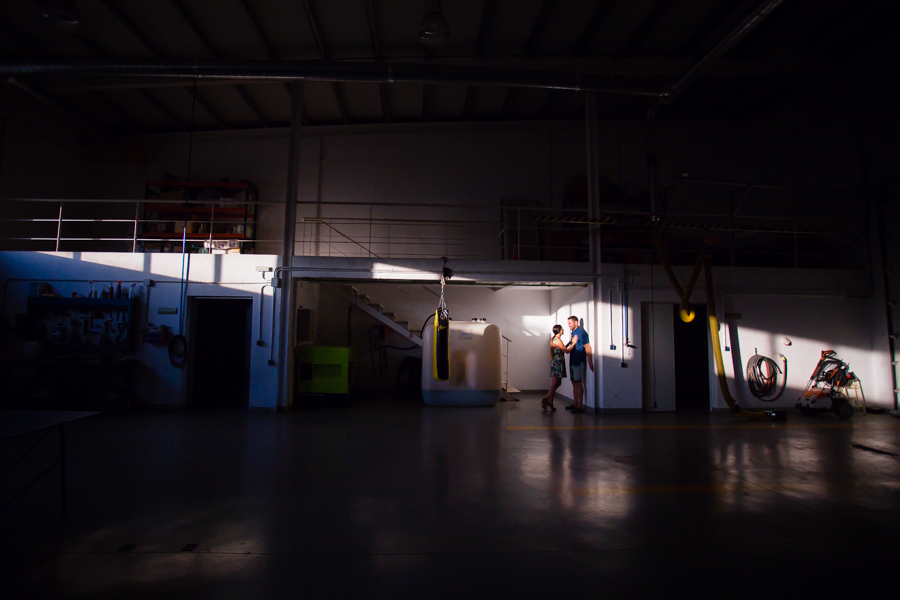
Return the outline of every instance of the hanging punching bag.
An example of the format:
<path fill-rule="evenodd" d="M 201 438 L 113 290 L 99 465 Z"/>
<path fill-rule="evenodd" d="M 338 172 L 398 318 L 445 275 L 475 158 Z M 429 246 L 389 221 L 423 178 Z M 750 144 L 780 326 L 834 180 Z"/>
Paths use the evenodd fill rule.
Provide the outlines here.
<path fill-rule="evenodd" d="M 436 310 L 434 322 L 433 351 L 433 375 L 435 380 L 441 381 L 445 381 L 449 379 L 450 364 L 449 355 L 449 315 L 447 311 L 439 309 Z"/>

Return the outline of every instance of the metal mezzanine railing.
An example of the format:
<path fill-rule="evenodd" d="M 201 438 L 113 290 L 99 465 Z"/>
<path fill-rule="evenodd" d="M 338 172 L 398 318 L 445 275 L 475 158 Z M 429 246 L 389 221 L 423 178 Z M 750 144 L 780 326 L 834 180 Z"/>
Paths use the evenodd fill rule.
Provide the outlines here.
<path fill-rule="evenodd" d="M 466 258 L 579 262 L 588 261 L 588 225 L 569 222 L 535 221 L 536 215 L 584 216 L 585 209 L 519 205 L 502 201 L 486 205 L 461 204 L 341 202 L 298 202 L 298 218 L 295 224 L 295 255 L 391 258 Z M 253 235 L 221 235 L 221 227 L 237 222 L 215 206 L 227 203 L 205 200 L 213 209 L 201 218 L 187 210 L 188 218 L 142 218 L 145 199 L 1 199 L 0 204 L 0 250 L 149 252 L 148 244 L 169 242 L 169 251 L 180 251 L 179 228 L 196 227 L 198 231 L 183 236 L 190 245 L 216 247 L 214 242 L 226 240 L 248 252 L 280 254 L 283 242 L 283 202 L 250 201 L 242 204 L 255 205 L 254 218 L 242 220 L 245 232 L 252 228 Z M 819 247 L 816 236 L 802 236 L 746 232 L 739 236 L 721 232 L 712 252 L 714 263 L 739 266 L 815 267 L 834 262 L 834 253 Z M 601 245 L 605 262 L 656 263 L 647 228 L 621 225 L 603 228 Z M 668 249 L 673 264 L 692 264 L 697 251 L 689 244 L 700 232 L 670 230 Z M 153 200 L 154 204 L 184 205 L 184 200 Z M 169 233 L 162 235 L 155 231 L 161 225 Z"/>
<path fill-rule="evenodd" d="M 541 260 L 547 247 L 546 236 L 555 227 L 532 222 L 530 213 L 564 210 L 555 208 L 453 204 L 339 202 L 297 202 L 301 215 L 295 225 L 295 254 L 302 256 L 331 256 L 393 258 L 479 258 L 514 260 L 522 258 Z M 39 199 L 14 198 L 0 200 L 4 215 L 0 222 L 0 247 L 10 250 L 143 252 L 148 243 L 171 243 L 170 251 L 179 251 L 183 237 L 186 244 L 212 247 L 214 242 L 226 239 L 259 252 L 268 245 L 270 253 L 280 253 L 284 203 L 256 201 L 240 203 L 255 206 L 255 218 L 241 220 L 244 231 L 253 230 L 254 236 L 223 235 L 219 228 L 237 221 L 217 215 L 217 206 L 227 203 L 204 199 L 213 209 L 201 218 L 190 214 L 190 207 L 185 208 L 186 218 L 144 218 L 145 199 Z M 586 243 L 555 244 L 554 252 L 568 252 L 572 261 L 586 251 Z M 180 207 L 185 201 L 153 199 L 153 204 L 167 203 Z M 168 233 L 162 236 L 157 230 L 158 225 Z M 267 229 L 269 237 L 258 235 Z"/>

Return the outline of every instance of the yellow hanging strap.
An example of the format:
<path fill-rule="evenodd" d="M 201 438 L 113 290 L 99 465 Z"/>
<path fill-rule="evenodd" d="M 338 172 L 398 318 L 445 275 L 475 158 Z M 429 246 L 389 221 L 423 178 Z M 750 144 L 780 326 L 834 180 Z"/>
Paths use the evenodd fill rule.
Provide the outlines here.
<path fill-rule="evenodd" d="M 710 238 L 704 238 L 704 248 L 700 253 L 694 266 L 686 288 L 682 289 L 673 271 L 665 253 L 659 229 L 654 229 L 653 237 L 658 256 L 668 278 L 680 300 L 679 315 L 683 322 L 689 323 L 697 316 L 690 304 L 690 297 L 702 269 L 705 275 L 705 280 L 709 326 L 715 361 L 717 378 L 722 395 L 732 412 L 748 420 L 769 420 L 775 415 L 770 411 L 754 411 L 744 410 L 731 395 L 727 383 L 719 335 L 719 324 L 717 316 L 711 266 L 709 255 Z"/>
<path fill-rule="evenodd" d="M 708 250 L 706 245 L 699 255 L 693 269 L 686 288 L 682 289 L 671 267 L 664 250 L 661 236 L 658 229 L 654 229 L 653 233 L 653 237 L 658 256 L 665 272 L 680 301 L 679 314 L 682 321 L 686 323 L 692 322 L 697 315 L 690 305 L 690 298 L 693 290 L 698 279 L 702 268 L 708 254 Z"/>
<path fill-rule="evenodd" d="M 769 411 L 751 411 L 742 409 L 730 393 L 727 383 L 719 335 L 719 326 L 716 309 L 711 264 L 707 257 L 704 268 L 709 326 L 715 361 L 716 371 L 720 389 L 725 400 L 731 411 L 748 420 L 770 420 L 772 416 Z"/>

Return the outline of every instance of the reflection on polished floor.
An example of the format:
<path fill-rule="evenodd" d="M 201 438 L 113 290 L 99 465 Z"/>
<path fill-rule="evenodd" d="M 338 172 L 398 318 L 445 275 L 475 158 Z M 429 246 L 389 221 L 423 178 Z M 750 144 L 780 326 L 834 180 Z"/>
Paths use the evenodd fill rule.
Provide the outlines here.
<path fill-rule="evenodd" d="M 841 423 L 833 414 L 811 419 L 791 414 L 787 423 L 748 423 L 726 415 L 541 413 L 536 395 L 485 410 L 362 403 L 348 410 L 313 410 L 284 413 L 210 412 L 135 413 L 94 417 L 69 425 L 69 516 L 60 520 L 57 479 L 46 478 L 1 514 L 0 597 L 115 598 L 558 597 L 565 595 L 639 598 L 653 595 L 710 597 L 897 597 L 892 576 L 900 531 L 900 457 L 900 420 L 875 414 Z"/>

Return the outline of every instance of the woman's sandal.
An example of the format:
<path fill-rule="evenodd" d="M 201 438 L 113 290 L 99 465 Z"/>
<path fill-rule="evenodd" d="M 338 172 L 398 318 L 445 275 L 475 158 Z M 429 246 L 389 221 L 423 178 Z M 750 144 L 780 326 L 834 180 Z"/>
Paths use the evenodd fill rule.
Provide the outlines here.
<path fill-rule="evenodd" d="M 548 407 L 548 398 L 545 397 L 541 399 L 540 405 L 543 410 L 546 410 Z"/>

